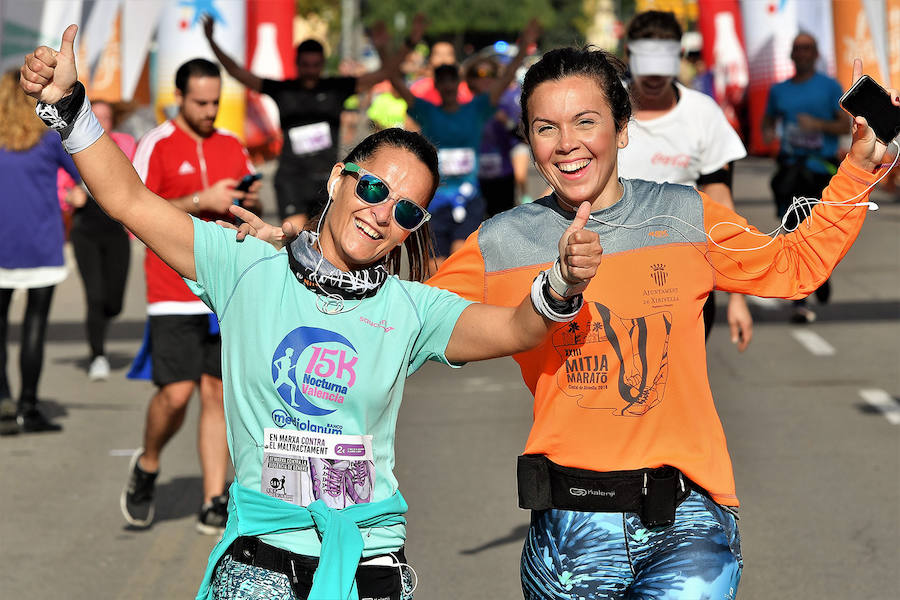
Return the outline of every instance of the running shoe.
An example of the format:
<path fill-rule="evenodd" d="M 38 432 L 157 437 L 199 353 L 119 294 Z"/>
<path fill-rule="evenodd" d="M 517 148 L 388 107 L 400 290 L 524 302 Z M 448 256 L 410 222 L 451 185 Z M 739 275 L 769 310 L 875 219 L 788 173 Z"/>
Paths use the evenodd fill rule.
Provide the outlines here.
<path fill-rule="evenodd" d="M 155 512 L 154 500 L 155 482 L 159 472 L 152 473 L 145 471 L 139 466 L 139 460 L 143 453 L 143 448 L 138 448 L 130 460 L 128 481 L 120 496 L 120 509 L 126 521 L 134 527 L 145 528 L 149 527 L 153 520 Z"/>
<path fill-rule="evenodd" d="M 110 366 L 106 356 L 101 355 L 94 358 L 90 365 L 88 372 L 89 381 L 103 381 L 107 380 L 110 374 Z"/>
<path fill-rule="evenodd" d="M 17 421 L 20 430 L 25 433 L 58 432 L 62 430 L 62 426 L 52 422 L 41 412 L 35 404 L 27 404 L 18 412 Z"/>
<path fill-rule="evenodd" d="M 331 508 L 342 508 L 346 507 L 345 476 L 349 461 L 333 461 L 329 459 L 309 458 L 310 472 L 313 485 L 313 494 L 316 499 L 320 499 Z"/>
<path fill-rule="evenodd" d="M 816 313 L 811 310 L 806 306 L 802 305 L 798 305 L 794 307 L 790 320 L 791 323 L 800 324 L 806 324 L 813 323 L 816 319 Z"/>
<path fill-rule="evenodd" d="M 228 496 L 225 494 L 213 498 L 210 502 L 204 503 L 200 510 L 196 526 L 197 532 L 207 535 L 221 535 L 225 528 L 228 516 Z"/>
<path fill-rule="evenodd" d="M 14 435 L 19 433 L 19 425 L 17 419 L 17 409 L 16 402 L 10 398 L 3 398 L 0 402 L 0 435 Z"/>
<path fill-rule="evenodd" d="M 346 491 L 350 498 L 355 504 L 368 503 L 371 501 L 373 479 L 371 475 L 369 461 L 363 460 L 352 461 L 346 472 Z"/>

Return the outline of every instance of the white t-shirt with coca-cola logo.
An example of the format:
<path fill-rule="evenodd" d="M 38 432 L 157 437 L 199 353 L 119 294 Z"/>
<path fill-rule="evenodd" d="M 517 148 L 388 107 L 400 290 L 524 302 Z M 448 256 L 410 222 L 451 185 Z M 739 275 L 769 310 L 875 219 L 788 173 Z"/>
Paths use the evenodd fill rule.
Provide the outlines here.
<path fill-rule="evenodd" d="M 628 145 L 618 151 L 618 173 L 620 177 L 682 184 L 695 186 L 699 176 L 716 172 L 730 162 L 744 158 L 746 153 L 743 143 L 726 118 L 723 112 L 713 99 L 702 93 L 677 84 L 680 97 L 674 109 L 660 117 L 649 120 L 632 119 L 628 125 Z"/>

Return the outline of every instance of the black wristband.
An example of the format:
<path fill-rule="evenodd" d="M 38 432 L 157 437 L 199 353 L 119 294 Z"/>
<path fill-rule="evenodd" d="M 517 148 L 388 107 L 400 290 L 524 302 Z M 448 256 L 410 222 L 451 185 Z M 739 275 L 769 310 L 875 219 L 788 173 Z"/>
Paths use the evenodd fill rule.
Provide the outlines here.
<path fill-rule="evenodd" d="M 580 309 L 583 302 L 583 296 L 579 293 L 562 300 L 558 299 L 552 294 L 548 278 L 545 279 L 541 288 L 542 296 L 552 310 L 556 313 L 569 315 L 577 313 Z"/>
<path fill-rule="evenodd" d="M 72 94 L 63 98 L 53 105 L 44 105 L 50 110 L 38 111 L 37 113 L 47 127 L 55 130 L 61 132 L 61 135 L 70 130 L 83 105 L 86 94 L 85 87 L 80 81 L 76 81 Z"/>

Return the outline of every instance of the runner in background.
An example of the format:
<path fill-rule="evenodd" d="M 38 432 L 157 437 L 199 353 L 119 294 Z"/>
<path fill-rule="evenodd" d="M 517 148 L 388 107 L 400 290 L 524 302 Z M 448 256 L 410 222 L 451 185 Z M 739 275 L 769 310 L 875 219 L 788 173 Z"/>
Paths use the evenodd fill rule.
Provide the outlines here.
<path fill-rule="evenodd" d="M 732 163 L 746 156 L 743 143 L 713 99 L 678 82 L 676 78 L 680 67 L 682 29 L 672 12 L 648 11 L 634 15 L 626 29 L 626 56 L 629 62 L 631 76 L 630 89 L 635 108 L 633 118 L 628 125 L 628 145 L 619 150 L 618 165 L 620 177 L 691 185 L 704 192 L 713 200 L 732 210 L 734 206 L 732 195 Z M 727 315 L 732 342 L 743 352 L 752 338 L 752 318 L 743 295 L 732 292 L 729 296 Z M 703 308 L 705 332 L 708 339 L 715 317 L 715 294 L 711 292 Z"/>
<path fill-rule="evenodd" d="M 766 111 L 761 124 L 763 140 L 768 146 L 778 138 L 780 142 L 777 160 L 777 170 L 771 181 L 778 217 L 783 219 L 787 213 L 786 226 L 790 229 L 803 217 L 795 212 L 787 214 L 794 197 L 818 198 L 837 168 L 838 138 L 850 131 L 850 121 L 838 104 L 843 92 L 840 83 L 825 74 L 816 71 L 816 62 L 819 55 L 815 38 L 807 33 L 800 33 L 793 41 L 791 57 L 795 67 L 795 75 L 790 79 L 774 85 L 770 89 Z M 807 305 L 807 298 L 794 300 L 791 322 L 800 324 L 813 322 L 817 316 Z M 831 294 L 830 280 L 826 280 L 814 293 L 821 304 L 827 303 Z"/>
<path fill-rule="evenodd" d="M 105 341 L 110 320 L 121 313 L 130 261 L 131 242 L 126 230 L 102 211 L 83 185 L 77 185 L 62 168 L 58 174 L 60 187 L 67 190 L 65 200 L 73 210 L 70 238 L 85 292 L 86 313 L 86 331 L 91 354 L 87 375 L 92 382 L 106 380 L 110 373 L 110 365 L 105 352 Z M 133 159 L 136 149 L 136 142 L 130 134 L 114 131 L 114 108 L 109 102 L 98 101 L 92 104 L 92 110 L 100 123 L 127 157 Z"/>
<path fill-rule="evenodd" d="M 434 73 L 435 69 L 441 66 L 458 64 L 455 48 L 451 42 L 444 40 L 439 40 L 432 44 L 428 57 L 428 74 L 412 82 L 409 86 L 410 91 L 414 96 L 427 101 L 437 106 L 442 103 L 442 97 L 435 84 Z M 464 105 L 473 99 L 473 93 L 464 81 L 459 83 L 457 93 L 457 102 Z"/>
<path fill-rule="evenodd" d="M 201 404 L 197 438 L 203 481 L 203 497 L 196 527 L 203 534 L 220 534 L 227 518 L 226 476 L 228 461 L 222 393 L 220 340 L 217 321 L 208 307 L 190 291 L 181 276 L 158 256 L 159 247 L 148 247 L 145 262 L 152 380 L 158 389 L 149 402 L 143 433 L 143 447 L 136 450 L 129 467 L 128 481 L 120 496 L 120 508 L 126 521 L 134 527 L 148 527 L 153 523 L 155 486 L 159 471 L 162 450 L 181 427 L 193 392 L 198 389 Z M 221 82 L 219 67 L 206 59 L 194 59 L 181 65 L 175 75 L 175 98 L 179 109 L 175 118 L 156 127 L 141 138 L 134 159 L 134 167 L 144 184 L 179 210 L 206 220 L 229 218 L 228 208 L 238 201 L 251 210 L 258 208 L 258 180 L 246 194 L 235 189 L 241 177 L 254 171 L 246 151 L 236 136 L 213 126 L 219 109 Z"/>
<path fill-rule="evenodd" d="M 57 188 L 57 170 L 63 167 L 74 179 L 79 179 L 75 166 L 60 145 L 58 136 L 48 130 L 34 113 L 34 101 L 21 92 L 18 72 L 10 69 L 0 77 L 0 220 L 5 225 L 0 239 L 0 435 L 37 432 L 61 431 L 62 426 L 51 421 L 38 401 L 38 386 L 44 363 L 44 347 L 51 303 L 56 285 L 64 281 L 68 273 L 64 258 L 65 235 Z M 27 296 L 19 350 L 20 389 L 15 400 L 7 371 L 7 341 L 10 305 L 15 289 L 24 289 Z"/>
<path fill-rule="evenodd" d="M 310 217 L 321 211 L 327 198 L 325 184 L 332 165 L 337 161 L 341 118 L 345 101 L 354 94 L 364 92 L 387 77 L 388 72 L 397 68 L 405 56 L 419 41 L 424 33 L 425 21 L 423 15 L 415 15 L 409 35 L 398 52 L 388 55 L 389 36 L 383 24 L 377 24 L 372 31 L 372 41 L 382 60 L 380 69 L 358 77 L 323 77 L 325 61 L 324 49 L 320 42 L 310 39 L 301 42 L 296 48 L 297 79 L 282 81 L 260 78 L 237 63 L 222 50 L 214 40 L 214 20 L 208 16 L 204 19 L 204 31 L 213 53 L 229 74 L 250 89 L 270 96 L 278 106 L 281 126 L 285 138 L 274 182 L 280 219 L 289 219 L 300 229 Z"/>
<path fill-rule="evenodd" d="M 478 175 L 478 156 L 485 125 L 496 112 L 498 103 L 525 57 L 526 50 L 534 44 L 540 34 L 540 25 L 533 19 L 521 32 L 518 43 L 520 50 L 490 86 L 488 92 L 475 96 L 471 102 L 459 105 L 457 97 L 460 80 L 458 67 L 454 65 L 441 65 L 434 70 L 435 86 L 441 96 L 441 105 L 437 106 L 414 96 L 407 86 L 399 69 L 391 72 L 391 80 L 396 90 L 408 103 L 408 114 L 420 125 L 423 135 L 438 148 L 441 176 L 441 184 L 432 203 L 432 218 L 431 225 L 435 241 L 436 267 L 461 246 L 467 237 L 476 229 L 483 219 L 485 210 L 485 201 L 479 188 Z"/>
<path fill-rule="evenodd" d="M 485 217 L 490 217 L 513 207 L 516 203 L 517 182 L 512 161 L 512 151 L 520 142 L 517 132 L 520 115 L 519 102 L 520 88 L 514 81 L 501 95 L 493 118 L 486 123 L 483 133 L 478 159 L 479 164 L 478 177 L 481 193 L 485 200 Z M 466 69 L 466 82 L 475 95 L 489 92 L 491 87 L 495 83 L 500 67 L 497 60 L 486 57 L 475 59 Z"/>

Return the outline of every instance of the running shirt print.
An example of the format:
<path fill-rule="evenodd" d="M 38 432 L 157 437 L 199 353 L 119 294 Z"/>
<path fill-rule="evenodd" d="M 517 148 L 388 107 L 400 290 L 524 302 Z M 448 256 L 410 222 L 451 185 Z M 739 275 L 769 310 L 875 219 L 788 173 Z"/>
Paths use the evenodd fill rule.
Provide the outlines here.
<path fill-rule="evenodd" d="M 447 363 L 444 352 L 458 317 L 470 302 L 443 290 L 389 276 L 377 294 L 337 314 L 325 314 L 316 307 L 316 295 L 298 282 L 288 266 L 287 254 L 255 238 L 236 243 L 234 231 L 194 219 L 194 249 L 197 281 L 188 285 L 217 315 L 221 326 L 224 398 L 228 441 L 238 484 L 300 506 L 319 499 L 332 508 L 385 500 L 399 489 L 393 470 L 395 427 L 406 379 L 428 359 Z M 314 530 L 261 536 L 268 543 L 302 554 L 318 556 L 320 543 Z M 404 543 L 404 526 L 378 527 L 365 536 L 366 555 L 396 550 Z"/>
<path fill-rule="evenodd" d="M 514 357 L 534 398 L 534 422 L 524 453 L 545 455 L 557 464 L 603 472 L 672 465 L 705 488 L 719 504 L 737 505 L 731 464 L 722 427 L 713 403 L 706 372 L 702 307 L 712 289 L 771 297 L 801 298 L 809 294 L 827 277 L 852 244 L 866 215 L 866 208 L 817 205 L 810 220 L 794 232 L 772 240 L 748 225 L 745 219 L 690 187 L 623 179 L 624 197 L 611 207 L 591 213 L 605 224 L 589 221 L 586 227 L 599 233 L 604 252 L 599 270 L 585 291 L 585 306 L 573 322 L 556 325 L 539 347 Z M 486 221 L 427 283 L 479 301 L 510 306 L 522 300 L 536 275 L 556 259 L 558 240 L 573 218 L 550 197 L 515 208 Z M 823 194 L 823 200 L 839 202 L 862 192 L 876 178 L 846 161 Z"/>

